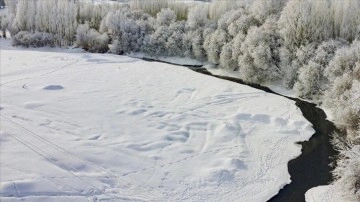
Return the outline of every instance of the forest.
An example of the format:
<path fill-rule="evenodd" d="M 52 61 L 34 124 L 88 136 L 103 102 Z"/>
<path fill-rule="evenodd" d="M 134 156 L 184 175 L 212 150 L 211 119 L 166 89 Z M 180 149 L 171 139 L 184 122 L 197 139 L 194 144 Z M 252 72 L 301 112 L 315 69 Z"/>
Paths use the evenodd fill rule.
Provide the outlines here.
<path fill-rule="evenodd" d="M 271 84 L 294 90 L 298 97 L 309 100 L 321 106 L 330 112 L 335 123 L 341 130 L 341 134 L 328 134 L 334 136 L 333 143 L 339 154 L 333 173 L 334 182 L 343 194 L 344 200 L 360 200 L 360 0 L 267 0 L 241 1 L 237 0 L 215 1 L 211 3 L 191 4 L 168 0 L 132 0 L 127 3 L 98 4 L 82 1 L 56 0 L 5 0 L 8 13 L 0 16 L 1 37 L 11 36 L 12 46 L 37 47 L 47 46 L 54 47 L 78 47 L 90 52 L 99 53 L 112 53 L 121 55 L 139 52 L 154 56 L 172 56 L 190 58 L 209 63 L 239 73 L 245 82 L 267 85 Z"/>

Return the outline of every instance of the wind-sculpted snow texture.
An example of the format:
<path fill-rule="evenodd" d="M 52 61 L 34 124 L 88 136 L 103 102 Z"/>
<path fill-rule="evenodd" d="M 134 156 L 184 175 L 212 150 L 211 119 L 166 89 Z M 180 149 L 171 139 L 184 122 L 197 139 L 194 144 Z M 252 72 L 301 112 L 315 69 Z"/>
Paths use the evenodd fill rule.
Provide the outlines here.
<path fill-rule="evenodd" d="M 265 201 L 275 195 L 290 179 L 287 169 L 287 162 L 300 154 L 301 147 L 294 142 L 308 140 L 314 131 L 293 102 L 281 97 L 245 86 L 205 76 L 179 66 L 143 61 L 123 56 L 90 54 L 86 53 L 58 53 L 17 50 L 1 50 L 1 57 L 1 186 L 1 201 L 85 201 L 99 199 L 107 201 Z"/>

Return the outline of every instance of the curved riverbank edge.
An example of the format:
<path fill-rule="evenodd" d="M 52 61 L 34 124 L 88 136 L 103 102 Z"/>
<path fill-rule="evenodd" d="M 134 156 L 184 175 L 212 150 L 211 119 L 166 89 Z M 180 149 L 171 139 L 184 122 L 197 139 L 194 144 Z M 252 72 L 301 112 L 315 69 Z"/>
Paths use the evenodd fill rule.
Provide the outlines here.
<path fill-rule="evenodd" d="M 328 120 L 325 112 L 315 104 L 301 99 L 283 95 L 274 91 L 267 87 L 257 84 L 247 83 L 240 79 L 228 76 L 217 75 L 213 74 L 201 65 L 184 65 L 145 57 L 140 59 L 152 62 L 159 62 L 182 66 L 186 67 L 198 73 L 249 86 L 263 91 L 281 96 L 291 100 L 295 101 L 296 105 L 301 111 L 303 115 L 313 126 L 315 133 L 308 141 L 300 142 L 296 143 L 302 147 L 300 156 L 288 162 L 288 170 L 291 177 L 291 183 L 286 185 L 280 190 L 278 194 L 272 197 L 268 202 L 286 202 L 290 201 L 295 202 L 301 202 L 305 201 L 305 194 L 309 189 L 323 185 L 327 185 L 333 181 L 331 171 L 332 169 L 331 164 L 335 162 L 335 159 L 338 154 L 331 143 L 331 134 L 339 130 L 336 128 L 335 124 Z"/>
<path fill-rule="evenodd" d="M 306 119 L 313 124 L 315 134 L 311 137 L 309 141 L 298 142 L 302 147 L 302 152 L 300 156 L 288 162 L 288 167 L 292 182 L 281 189 L 278 194 L 269 200 L 271 202 L 286 202 L 290 201 L 295 202 L 300 202 L 305 201 L 305 193 L 310 189 L 322 185 L 328 185 L 333 179 L 331 173 L 332 167 L 329 165 L 334 162 L 337 153 L 334 149 L 331 143 L 331 137 L 330 135 L 338 130 L 332 122 L 328 120 L 325 112 L 314 104 L 297 98 L 285 96 L 275 92 L 269 88 L 258 84 L 250 84 L 245 82 L 240 79 L 226 76 L 214 75 L 204 68 L 193 67 L 191 69 L 197 72 L 211 76 L 245 85 L 287 98 L 288 99 L 295 101 L 296 105 L 301 111 Z"/>

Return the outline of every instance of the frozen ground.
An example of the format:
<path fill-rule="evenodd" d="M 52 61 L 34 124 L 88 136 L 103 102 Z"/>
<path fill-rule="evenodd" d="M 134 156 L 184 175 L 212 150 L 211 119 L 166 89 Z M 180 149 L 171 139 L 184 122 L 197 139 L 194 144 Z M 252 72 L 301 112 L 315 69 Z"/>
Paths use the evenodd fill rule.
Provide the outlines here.
<path fill-rule="evenodd" d="M 46 52 L 42 50 L 2 50 L 0 54 L 1 60 L 1 110 L 0 161 L 1 201 L 90 201 L 94 200 L 115 201 L 265 201 L 277 193 L 281 187 L 291 182 L 287 169 L 287 162 L 300 154 L 300 147 L 295 142 L 309 139 L 314 131 L 292 101 L 245 86 L 199 74 L 182 67 L 153 62 L 147 62 L 123 56 L 92 54 L 86 53 Z"/>

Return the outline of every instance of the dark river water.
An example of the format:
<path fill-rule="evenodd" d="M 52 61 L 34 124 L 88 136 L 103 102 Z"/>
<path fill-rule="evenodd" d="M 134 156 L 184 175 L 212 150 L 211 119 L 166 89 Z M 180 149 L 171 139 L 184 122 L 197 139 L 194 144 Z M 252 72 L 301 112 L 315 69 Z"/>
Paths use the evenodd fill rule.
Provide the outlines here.
<path fill-rule="evenodd" d="M 277 93 L 266 87 L 256 84 L 246 83 L 240 79 L 231 77 L 215 75 L 212 74 L 204 68 L 200 66 L 182 65 L 196 72 L 221 79 L 230 81 L 255 88 L 263 91 L 281 96 L 296 102 L 296 106 L 300 109 L 303 115 L 308 121 L 312 123 L 315 133 L 310 139 L 309 141 L 302 142 L 298 142 L 298 144 L 302 145 L 302 152 L 300 156 L 288 162 L 288 168 L 292 182 L 281 189 L 278 194 L 267 201 L 272 202 L 305 202 L 305 195 L 306 191 L 313 187 L 329 184 L 332 180 L 331 169 L 333 168 L 329 165 L 334 162 L 338 153 L 334 149 L 331 143 L 331 134 L 338 130 L 332 122 L 328 121 L 325 112 L 312 103 L 295 98 L 288 97 Z M 150 59 L 144 59 L 148 61 L 157 61 Z"/>

